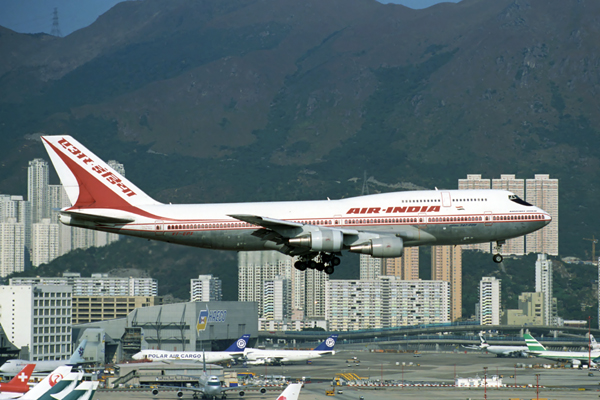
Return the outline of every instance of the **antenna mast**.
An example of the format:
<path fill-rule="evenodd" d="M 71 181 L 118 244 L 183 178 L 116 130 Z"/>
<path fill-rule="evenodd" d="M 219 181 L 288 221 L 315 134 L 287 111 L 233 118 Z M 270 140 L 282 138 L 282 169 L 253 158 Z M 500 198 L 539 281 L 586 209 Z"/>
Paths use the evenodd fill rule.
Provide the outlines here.
<path fill-rule="evenodd" d="M 52 26 L 51 35 L 58 37 L 62 37 L 62 34 L 60 30 L 59 23 L 58 15 L 58 11 L 57 7 L 54 8 L 53 17 L 53 21 Z"/>

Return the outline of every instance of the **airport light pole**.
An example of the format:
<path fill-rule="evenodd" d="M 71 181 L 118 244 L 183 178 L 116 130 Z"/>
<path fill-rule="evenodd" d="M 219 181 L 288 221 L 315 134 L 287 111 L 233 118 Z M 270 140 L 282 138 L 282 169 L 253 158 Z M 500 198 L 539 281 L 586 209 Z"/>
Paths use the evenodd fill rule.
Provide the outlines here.
<path fill-rule="evenodd" d="M 487 400 L 487 367 L 484 367 L 484 399 Z"/>
<path fill-rule="evenodd" d="M 536 374 L 536 399 L 539 400 L 539 378 L 540 374 Z"/>
<path fill-rule="evenodd" d="M 588 316 L 588 342 L 589 340 L 588 347 L 588 371 L 590 370 L 591 366 L 591 316 Z"/>

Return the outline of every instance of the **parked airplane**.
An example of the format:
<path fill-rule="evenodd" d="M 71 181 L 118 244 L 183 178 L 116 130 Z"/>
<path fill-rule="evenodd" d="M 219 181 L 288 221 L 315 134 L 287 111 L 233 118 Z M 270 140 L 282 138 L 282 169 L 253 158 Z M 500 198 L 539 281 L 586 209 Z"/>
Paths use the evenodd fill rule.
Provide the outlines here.
<path fill-rule="evenodd" d="M 194 398 L 197 398 L 197 393 L 200 393 L 203 399 L 225 399 L 228 391 L 238 391 L 239 396 L 241 397 L 245 395 L 244 388 L 236 387 L 222 387 L 219 378 L 215 375 L 208 375 L 206 367 L 206 362 L 203 362 L 203 370 L 198 379 L 198 387 L 184 387 L 178 388 L 177 397 L 182 398 L 184 389 L 194 392 Z M 151 393 L 155 396 L 159 394 L 159 388 L 153 388 Z M 266 389 L 262 386 L 258 391 L 263 394 L 266 393 Z M 173 387 L 169 387 L 172 391 Z"/>
<path fill-rule="evenodd" d="M 481 344 L 477 346 L 462 346 L 470 349 L 485 351 L 497 355 L 497 357 L 527 357 L 528 353 L 528 346 L 520 346 L 498 345 L 490 345 L 486 340 L 484 336 L 480 332 L 479 336 Z"/>
<path fill-rule="evenodd" d="M 266 364 L 280 364 L 293 362 L 306 361 L 310 359 L 320 358 L 325 355 L 330 355 L 335 354 L 333 349 L 335 345 L 338 335 L 334 334 L 312 350 L 281 350 L 246 348 L 244 355 L 247 364 L 251 365 Z"/>
<path fill-rule="evenodd" d="M 169 361 L 178 360 L 213 363 L 224 361 L 226 361 L 243 356 L 250 334 L 245 334 L 224 351 L 207 351 L 203 352 L 189 351 L 179 351 L 149 350 L 142 350 L 131 357 L 135 360 L 139 360 L 146 359 L 154 361 Z"/>
<path fill-rule="evenodd" d="M 59 391 L 63 390 L 66 385 L 60 383 L 65 377 L 69 376 L 71 370 L 71 366 L 60 366 L 51 373 L 46 376 L 41 382 L 31 388 L 28 392 L 16 395 L 0 393 L 0 400 L 12 399 L 27 400 L 52 400 L 49 395 L 59 393 Z"/>
<path fill-rule="evenodd" d="M 31 376 L 35 367 L 35 364 L 28 364 L 8 382 L 4 383 L 0 383 L 0 392 L 4 398 L 12 398 L 19 397 L 23 394 L 29 391 L 29 387 L 28 383 Z"/>
<path fill-rule="evenodd" d="M 600 344 L 597 343 L 593 335 L 591 333 L 590 336 L 590 346 L 593 350 L 596 349 L 600 349 Z"/>
<path fill-rule="evenodd" d="M 548 351 L 545 347 L 529 334 L 523 334 L 524 338 L 528 347 L 529 353 L 537 357 L 549 359 L 557 361 L 570 362 L 574 365 L 587 364 L 591 358 L 593 365 L 596 361 L 594 360 L 600 357 L 600 350 L 582 351 Z"/>
<path fill-rule="evenodd" d="M 85 360 L 82 356 L 88 340 L 83 339 L 69 360 L 53 360 L 35 361 L 35 367 L 34 372 L 49 372 L 58 367 L 59 366 L 66 365 L 73 366 L 85 363 Z M 21 370 L 23 367 L 32 362 L 27 360 L 13 359 L 5 362 L 0 368 L 0 372 L 5 373 L 15 373 Z"/>
<path fill-rule="evenodd" d="M 67 225 L 205 248 L 240 251 L 274 250 L 298 258 L 294 266 L 301 271 L 311 268 L 331 274 L 339 263 L 342 250 L 385 258 L 402 256 L 404 247 L 427 245 L 453 245 L 495 241 L 497 253 L 492 256 L 495 262 L 502 262 L 501 247 L 505 240 L 530 233 L 546 226 L 552 219 L 547 212 L 524 201 L 514 194 L 503 190 L 452 190 L 412 191 L 378 194 L 337 200 L 246 203 L 176 205 L 159 203 L 118 173 L 71 136 L 43 136 L 42 140 L 72 205 L 61 210 L 59 220 Z"/>
<path fill-rule="evenodd" d="M 283 392 L 278 396 L 276 400 L 297 400 L 298 398 L 303 384 L 301 383 L 295 383 L 293 384 L 289 384 Z"/>

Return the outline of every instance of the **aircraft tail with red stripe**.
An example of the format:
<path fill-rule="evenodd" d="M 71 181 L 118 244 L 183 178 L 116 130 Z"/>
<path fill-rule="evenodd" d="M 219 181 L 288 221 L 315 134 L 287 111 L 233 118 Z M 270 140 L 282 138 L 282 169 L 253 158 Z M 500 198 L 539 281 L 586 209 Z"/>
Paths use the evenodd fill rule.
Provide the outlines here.
<path fill-rule="evenodd" d="M 35 368 L 35 364 L 27 364 L 24 368 L 7 383 L 0 383 L 0 392 L 25 393 L 29 391 L 28 382 Z"/>
<path fill-rule="evenodd" d="M 155 205 L 159 204 L 131 182 L 121 175 L 88 149 L 72 137 L 67 135 L 58 136 L 43 136 L 42 140 L 45 147 L 64 187 L 73 209 L 127 209 L 147 205 Z"/>

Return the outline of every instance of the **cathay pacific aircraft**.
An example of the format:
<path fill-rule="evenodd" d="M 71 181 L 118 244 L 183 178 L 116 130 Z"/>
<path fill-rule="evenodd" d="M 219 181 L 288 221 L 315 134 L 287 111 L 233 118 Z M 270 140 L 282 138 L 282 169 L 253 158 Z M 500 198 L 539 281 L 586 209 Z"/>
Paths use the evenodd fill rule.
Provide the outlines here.
<path fill-rule="evenodd" d="M 547 350 L 545 347 L 529 334 L 525 334 L 523 335 L 527 345 L 529 353 L 538 357 L 557 361 L 570 362 L 575 365 L 586 364 L 591 360 L 595 364 L 600 356 L 600 350 L 595 350 L 591 349 L 588 351 L 557 351 Z"/>
<path fill-rule="evenodd" d="M 489 242 L 496 242 L 495 262 L 502 262 L 501 247 L 505 240 L 531 233 L 548 225 L 552 219 L 547 212 L 526 202 L 513 193 L 502 190 L 439 190 L 394 192 L 334 200 L 207 204 L 163 204 L 150 197 L 72 137 L 62 135 L 41 137 L 72 205 L 60 211 L 60 221 L 67 225 L 205 248 L 240 251 L 255 251 L 274 250 L 298 258 L 294 266 L 301 271 L 311 268 L 331 274 L 339 263 L 342 250 L 384 258 L 402 256 L 405 247 L 425 245 L 456 245 Z"/>

